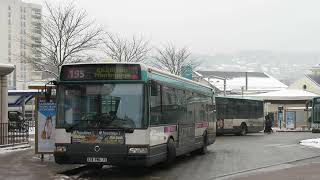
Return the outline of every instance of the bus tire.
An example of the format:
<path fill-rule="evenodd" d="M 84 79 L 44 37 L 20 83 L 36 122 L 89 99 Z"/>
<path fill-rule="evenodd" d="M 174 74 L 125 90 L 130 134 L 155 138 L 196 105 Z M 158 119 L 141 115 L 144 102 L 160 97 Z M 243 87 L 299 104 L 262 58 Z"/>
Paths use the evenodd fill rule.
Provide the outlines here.
<path fill-rule="evenodd" d="M 208 137 L 206 132 L 203 137 L 203 145 L 201 149 L 199 149 L 199 154 L 203 155 L 207 153 L 208 151 L 207 147 L 208 145 Z"/>
<path fill-rule="evenodd" d="M 167 143 L 167 158 L 165 164 L 166 165 L 170 165 L 175 161 L 176 155 L 176 150 L 174 140 L 171 138 L 170 138 Z"/>
<path fill-rule="evenodd" d="M 241 136 L 245 136 L 247 133 L 247 127 L 245 123 L 242 123 L 240 128 L 240 132 L 239 135 Z"/>

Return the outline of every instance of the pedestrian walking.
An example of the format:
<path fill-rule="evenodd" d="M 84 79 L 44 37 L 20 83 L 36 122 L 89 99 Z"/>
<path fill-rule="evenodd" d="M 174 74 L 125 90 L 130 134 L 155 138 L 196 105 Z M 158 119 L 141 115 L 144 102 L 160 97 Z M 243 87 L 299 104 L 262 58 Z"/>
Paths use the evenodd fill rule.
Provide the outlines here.
<path fill-rule="evenodd" d="M 265 116 L 265 128 L 264 132 L 266 133 L 270 133 L 273 132 L 272 127 L 272 121 L 269 115 L 269 114 Z"/>

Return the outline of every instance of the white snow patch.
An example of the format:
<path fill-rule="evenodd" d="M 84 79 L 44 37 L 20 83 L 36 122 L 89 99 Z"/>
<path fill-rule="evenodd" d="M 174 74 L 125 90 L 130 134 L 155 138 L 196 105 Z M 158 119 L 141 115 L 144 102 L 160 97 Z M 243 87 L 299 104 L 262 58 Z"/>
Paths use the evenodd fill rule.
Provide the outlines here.
<path fill-rule="evenodd" d="M 30 127 L 29 130 L 29 135 L 32 135 L 33 134 L 34 136 L 35 132 L 35 127 Z"/>
<path fill-rule="evenodd" d="M 25 145 L 19 145 L 11 147 L 13 146 L 11 146 L 3 148 L 0 148 L 0 154 L 10 153 L 13 152 L 27 150 L 31 148 L 31 146 L 27 144 L 23 144 Z"/>
<path fill-rule="evenodd" d="M 308 139 L 300 141 L 300 144 L 306 146 L 318 148 L 320 148 L 320 138 L 316 138 L 318 139 Z"/>

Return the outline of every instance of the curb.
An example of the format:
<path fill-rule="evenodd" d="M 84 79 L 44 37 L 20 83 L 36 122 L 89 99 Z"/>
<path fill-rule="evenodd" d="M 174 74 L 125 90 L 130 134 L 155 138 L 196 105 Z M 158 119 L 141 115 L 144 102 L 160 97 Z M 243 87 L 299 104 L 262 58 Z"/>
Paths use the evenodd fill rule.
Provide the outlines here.
<path fill-rule="evenodd" d="M 275 132 L 312 132 L 312 130 L 275 130 Z"/>

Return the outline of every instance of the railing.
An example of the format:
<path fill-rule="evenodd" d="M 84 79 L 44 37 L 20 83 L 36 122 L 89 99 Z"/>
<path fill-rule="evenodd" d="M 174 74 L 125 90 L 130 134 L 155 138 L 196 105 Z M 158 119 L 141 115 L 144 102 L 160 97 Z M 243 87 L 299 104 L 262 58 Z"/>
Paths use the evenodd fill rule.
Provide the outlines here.
<path fill-rule="evenodd" d="M 29 141 L 29 122 L 25 121 L 27 122 L 16 122 L 0 123 L 0 146 L 6 145 L 10 146 L 9 145 L 15 146 L 13 145 L 28 143 Z"/>

